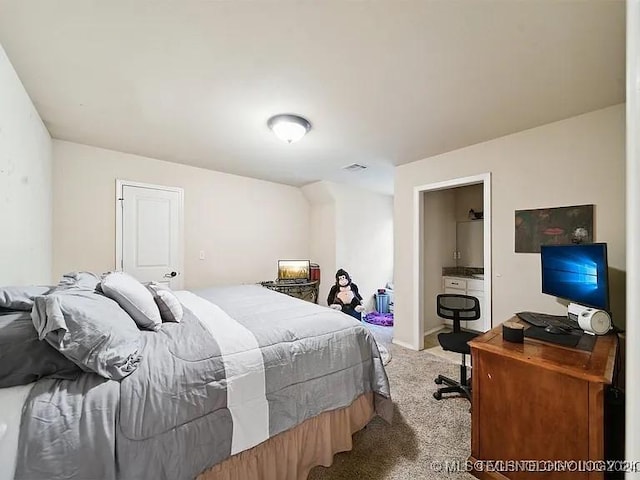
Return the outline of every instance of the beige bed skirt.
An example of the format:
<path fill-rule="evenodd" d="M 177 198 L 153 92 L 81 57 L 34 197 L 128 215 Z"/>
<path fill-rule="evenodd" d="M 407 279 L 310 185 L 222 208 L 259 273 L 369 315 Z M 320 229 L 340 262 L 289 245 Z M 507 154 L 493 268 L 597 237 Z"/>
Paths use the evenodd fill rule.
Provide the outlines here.
<path fill-rule="evenodd" d="M 373 395 L 369 393 L 359 397 L 348 407 L 323 413 L 250 449 L 235 455 L 197 476 L 197 480 L 306 480 L 311 469 L 316 465 L 331 466 L 334 453 L 352 450 L 352 434 L 363 428 L 374 417 Z"/>

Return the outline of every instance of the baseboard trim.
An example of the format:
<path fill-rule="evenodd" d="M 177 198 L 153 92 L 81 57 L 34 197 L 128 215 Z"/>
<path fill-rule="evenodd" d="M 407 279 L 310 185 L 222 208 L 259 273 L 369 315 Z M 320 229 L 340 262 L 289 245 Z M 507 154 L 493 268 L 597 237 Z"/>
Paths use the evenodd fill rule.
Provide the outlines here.
<path fill-rule="evenodd" d="M 412 345 L 408 343 L 398 340 L 394 338 L 392 341 L 393 344 L 397 345 L 410 350 L 417 351 L 417 349 Z"/>
<path fill-rule="evenodd" d="M 443 329 L 443 328 L 442 324 L 441 326 L 438 326 L 424 332 L 424 335 L 425 337 L 429 335 L 439 331 Z"/>

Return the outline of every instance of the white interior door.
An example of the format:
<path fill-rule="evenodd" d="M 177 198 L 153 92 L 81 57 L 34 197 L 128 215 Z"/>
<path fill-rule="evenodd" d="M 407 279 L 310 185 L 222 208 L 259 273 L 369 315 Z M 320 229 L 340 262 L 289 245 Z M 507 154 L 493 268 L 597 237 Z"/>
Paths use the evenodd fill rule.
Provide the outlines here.
<path fill-rule="evenodd" d="M 119 181 L 116 189 L 119 213 L 117 221 L 117 259 L 121 270 L 127 272 L 142 282 L 156 281 L 167 285 L 174 289 L 181 289 L 183 282 L 183 192 L 181 188 L 166 187 Z"/>

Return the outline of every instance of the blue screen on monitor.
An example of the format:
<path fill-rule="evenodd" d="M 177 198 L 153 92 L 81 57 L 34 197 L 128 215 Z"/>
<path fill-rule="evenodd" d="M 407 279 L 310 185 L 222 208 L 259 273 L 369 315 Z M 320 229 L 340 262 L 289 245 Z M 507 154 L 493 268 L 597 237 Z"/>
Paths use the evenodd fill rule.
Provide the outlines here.
<path fill-rule="evenodd" d="M 579 304 L 609 311 L 607 250 L 604 242 L 594 244 L 564 245 L 541 245 L 542 282 L 542 292 L 547 294 L 566 299 Z"/>

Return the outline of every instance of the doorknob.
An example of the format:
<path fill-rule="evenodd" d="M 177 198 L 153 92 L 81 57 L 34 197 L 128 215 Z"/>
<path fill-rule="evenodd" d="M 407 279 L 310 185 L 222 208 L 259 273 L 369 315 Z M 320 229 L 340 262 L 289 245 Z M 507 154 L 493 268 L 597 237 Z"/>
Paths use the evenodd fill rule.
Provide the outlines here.
<path fill-rule="evenodd" d="M 179 274 L 175 271 L 171 271 L 173 272 L 167 273 L 164 276 L 164 278 L 172 278 L 177 276 Z"/>

